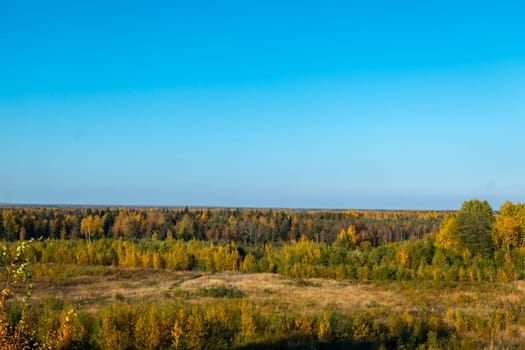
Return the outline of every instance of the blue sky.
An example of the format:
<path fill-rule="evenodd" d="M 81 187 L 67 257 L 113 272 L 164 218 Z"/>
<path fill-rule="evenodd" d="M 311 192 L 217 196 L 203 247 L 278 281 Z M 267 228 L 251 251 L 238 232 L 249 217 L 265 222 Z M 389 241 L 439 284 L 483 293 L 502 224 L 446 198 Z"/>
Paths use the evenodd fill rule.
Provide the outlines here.
<path fill-rule="evenodd" d="M 518 2 L 445 2 L 337 1 L 310 2 L 256 1 L 85 1 L 6 1 L 0 4 L 0 202 L 54 204 L 188 205 L 220 206 L 411 209 L 454 209 L 470 198 L 488 199 L 496 209 L 504 200 L 525 201 L 525 142 L 525 28 L 525 7 Z"/>

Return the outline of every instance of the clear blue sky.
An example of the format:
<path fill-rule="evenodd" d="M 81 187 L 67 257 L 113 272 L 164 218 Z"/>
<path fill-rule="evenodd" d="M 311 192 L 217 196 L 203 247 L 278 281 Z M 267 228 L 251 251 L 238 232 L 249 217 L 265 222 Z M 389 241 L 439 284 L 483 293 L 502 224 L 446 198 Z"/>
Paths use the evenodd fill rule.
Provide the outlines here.
<path fill-rule="evenodd" d="M 525 202 L 525 7 L 521 1 L 438 1 L 296 1 L 25 1 L 5 0 L 0 2 L 0 203 L 29 203 L 285 207 L 454 209 L 470 198 L 488 199 L 496 209 L 506 199 Z"/>

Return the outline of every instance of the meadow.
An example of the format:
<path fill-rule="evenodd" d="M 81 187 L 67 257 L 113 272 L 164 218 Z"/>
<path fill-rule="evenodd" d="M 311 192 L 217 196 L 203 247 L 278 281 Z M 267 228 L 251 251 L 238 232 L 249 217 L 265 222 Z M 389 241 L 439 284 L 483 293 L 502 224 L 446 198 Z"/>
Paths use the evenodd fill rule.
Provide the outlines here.
<path fill-rule="evenodd" d="M 292 278 L 273 273 L 177 271 L 162 269 L 136 269 L 101 266 L 92 266 L 35 264 L 33 268 L 31 307 L 12 307 L 7 313 L 9 321 L 25 319 L 33 331 L 24 340 L 34 342 L 28 347 L 71 349 L 175 349 L 256 348 L 261 349 L 284 348 L 306 349 L 323 348 L 375 348 L 436 349 L 521 348 L 525 326 L 525 281 L 506 283 L 415 281 L 355 281 L 320 278 Z M 23 313 L 30 309 L 28 317 Z"/>

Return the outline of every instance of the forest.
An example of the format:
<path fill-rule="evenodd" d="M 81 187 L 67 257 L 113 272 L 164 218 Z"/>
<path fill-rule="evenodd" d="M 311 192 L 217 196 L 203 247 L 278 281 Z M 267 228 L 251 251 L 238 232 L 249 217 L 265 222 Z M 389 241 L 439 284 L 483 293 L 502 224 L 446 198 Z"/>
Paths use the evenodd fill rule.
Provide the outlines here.
<path fill-rule="evenodd" d="M 231 241 L 246 244 L 259 244 L 291 241 L 304 236 L 317 242 L 333 242 L 341 230 L 353 226 L 359 235 L 366 238 L 373 246 L 409 239 L 419 238 L 428 233 L 437 232 L 440 223 L 446 212 L 434 211 L 401 211 L 317 210 L 249 209 L 203 208 L 48 208 L 15 207 L 11 208 L 0 208 L 0 237 L 4 240 L 21 240 L 33 238 L 54 239 L 71 239 L 84 238 L 88 240 L 103 238 L 169 239 Z"/>
<path fill-rule="evenodd" d="M 460 349 L 497 348 L 520 348 L 525 338 L 525 283 L 525 204 L 506 202 L 496 212 L 486 201 L 469 200 L 457 211 L 381 211 L 195 208 L 52 208 L 6 207 L 1 209 L 2 267 L 3 288 L 0 301 L 0 346 L 4 349 L 257 349 L 288 348 L 303 349 L 336 348 Z"/>

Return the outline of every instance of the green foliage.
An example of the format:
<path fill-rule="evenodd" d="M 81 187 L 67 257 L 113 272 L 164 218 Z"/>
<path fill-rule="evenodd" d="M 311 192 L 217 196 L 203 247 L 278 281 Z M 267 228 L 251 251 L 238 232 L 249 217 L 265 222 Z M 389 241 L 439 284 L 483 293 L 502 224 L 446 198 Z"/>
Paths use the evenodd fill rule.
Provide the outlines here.
<path fill-rule="evenodd" d="M 31 284 L 29 283 L 32 277 L 32 272 L 29 268 L 29 260 L 27 256 L 27 247 L 29 243 L 25 242 L 20 242 L 10 247 L 3 244 L 0 249 L 1 253 L 0 262 L 2 269 L 2 281 L 4 286 L 0 293 L 0 348 L 5 349 L 24 349 L 35 348 L 39 346 L 36 335 L 36 328 L 34 323 L 32 310 L 28 301 L 31 296 Z M 15 302 L 20 299 L 15 290 L 21 286 L 25 286 L 25 295 L 20 303 Z M 15 303 L 7 304 L 10 298 L 14 299 Z"/>
<path fill-rule="evenodd" d="M 304 236 L 299 240 L 279 245 L 268 244 L 257 249 L 248 249 L 249 253 L 245 254 L 246 248 L 232 243 L 220 242 L 172 240 L 168 241 L 150 240 L 121 240 L 101 239 L 89 242 L 84 240 L 43 240 L 32 243 L 27 251 L 27 262 L 49 264 L 87 266 L 98 265 L 131 268 L 163 268 L 182 271 L 192 270 L 211 271 L 277 272 L 287 277 L 304 278 L 320 277 L 324 278 L 385 281 L 396 280 L 427 280 L 508 282 L 524 276 L 522 268 L 525 255 L 525 249 L 497 250 L 489 256 L 480 253 L 472 255 L 469 248 L 462 252 L 440 246 L 432 239 L 411 240 L 379 247 L 366 251 L 345 249 L 336 245 L 315 242 Z M 5 252 L 14 252 L 17 245 L 8 243 L 4 247 Z M 19 272 L 24 271 L 22 262 Z M 57 269 L 56 274 L 65 273 Z"/>
<path fill-rule="evenodd" d="M 132 348 L 134 341 L 133 337 L 136 321 L 136 309 L 135 311 L 129 303 L 114 303 L 104 309 L 101 313 L 101 322 L 97 337 L 97 344 L 102 349 L 107 349 L 124 350 Z"/>
<path fill-rule="evenodd" d="M 484 257 L 488 257 L 492 256 L 493 247 L 492 236 L 492 231 L 495 220 L 492 209 L 487 201 L 472 200 L 464 202 L 460 210 L 457 214 L 456 221 L 453 233 L 458 236 L 461 246 L 469 250 L 472 255 L 479 254 Z"/>
<path fill-rule="evenodd" d="M 241 290 L 234 286 L 230 285 L 219 285 L 214 287 L 204 288 L 199 288 L 197 295 L 203 297 L 226 298 L 232 299 L 237 298 L 241 298 L 245 295 Z"/>
<path fill-rule="evenodd" d="M 15 344 L 29 344 L 29 349 L 209 349 L 254 348 L 258 344 L 274 345 L 286 344 L 301 348 L 338 347 L 342 344 L 352 347 L 375 347 L 381 344 L 394 348 L 416 349 L 463 348 L 486 348 L 495 339 L 508 339 L 504 344 L 513 344 L 514 338 L 518 336 L 516 325 L 524 323 L 521 303 L 507 301 L 492 305 L 489 313 L 485 307 L 476 309 L 451 308 L 445 312 L 422 309 L 409 311 L 381 308 L 378 303 L 372 308 L 355 306 L 351 311 L 345 311 L 333 304 L 312 313 L 269 313 L 253 302 L 233 299 L 206 304 L 158 303 L 154 301 L 144 301 L 140 303 L 114 302 L 95 315 L 75 311 L 68 305 L 60 305 L 51 300 L 30 312 L 26 309 L 19 312 L 10 319 L 0 318 L 0 343 L 3 349 L 14 349 L 25 348 Z M 420 285 L 413 291 L 424 293 L 426 288 Z M 466 303 L 477 303 L 472 297 Z"/>

